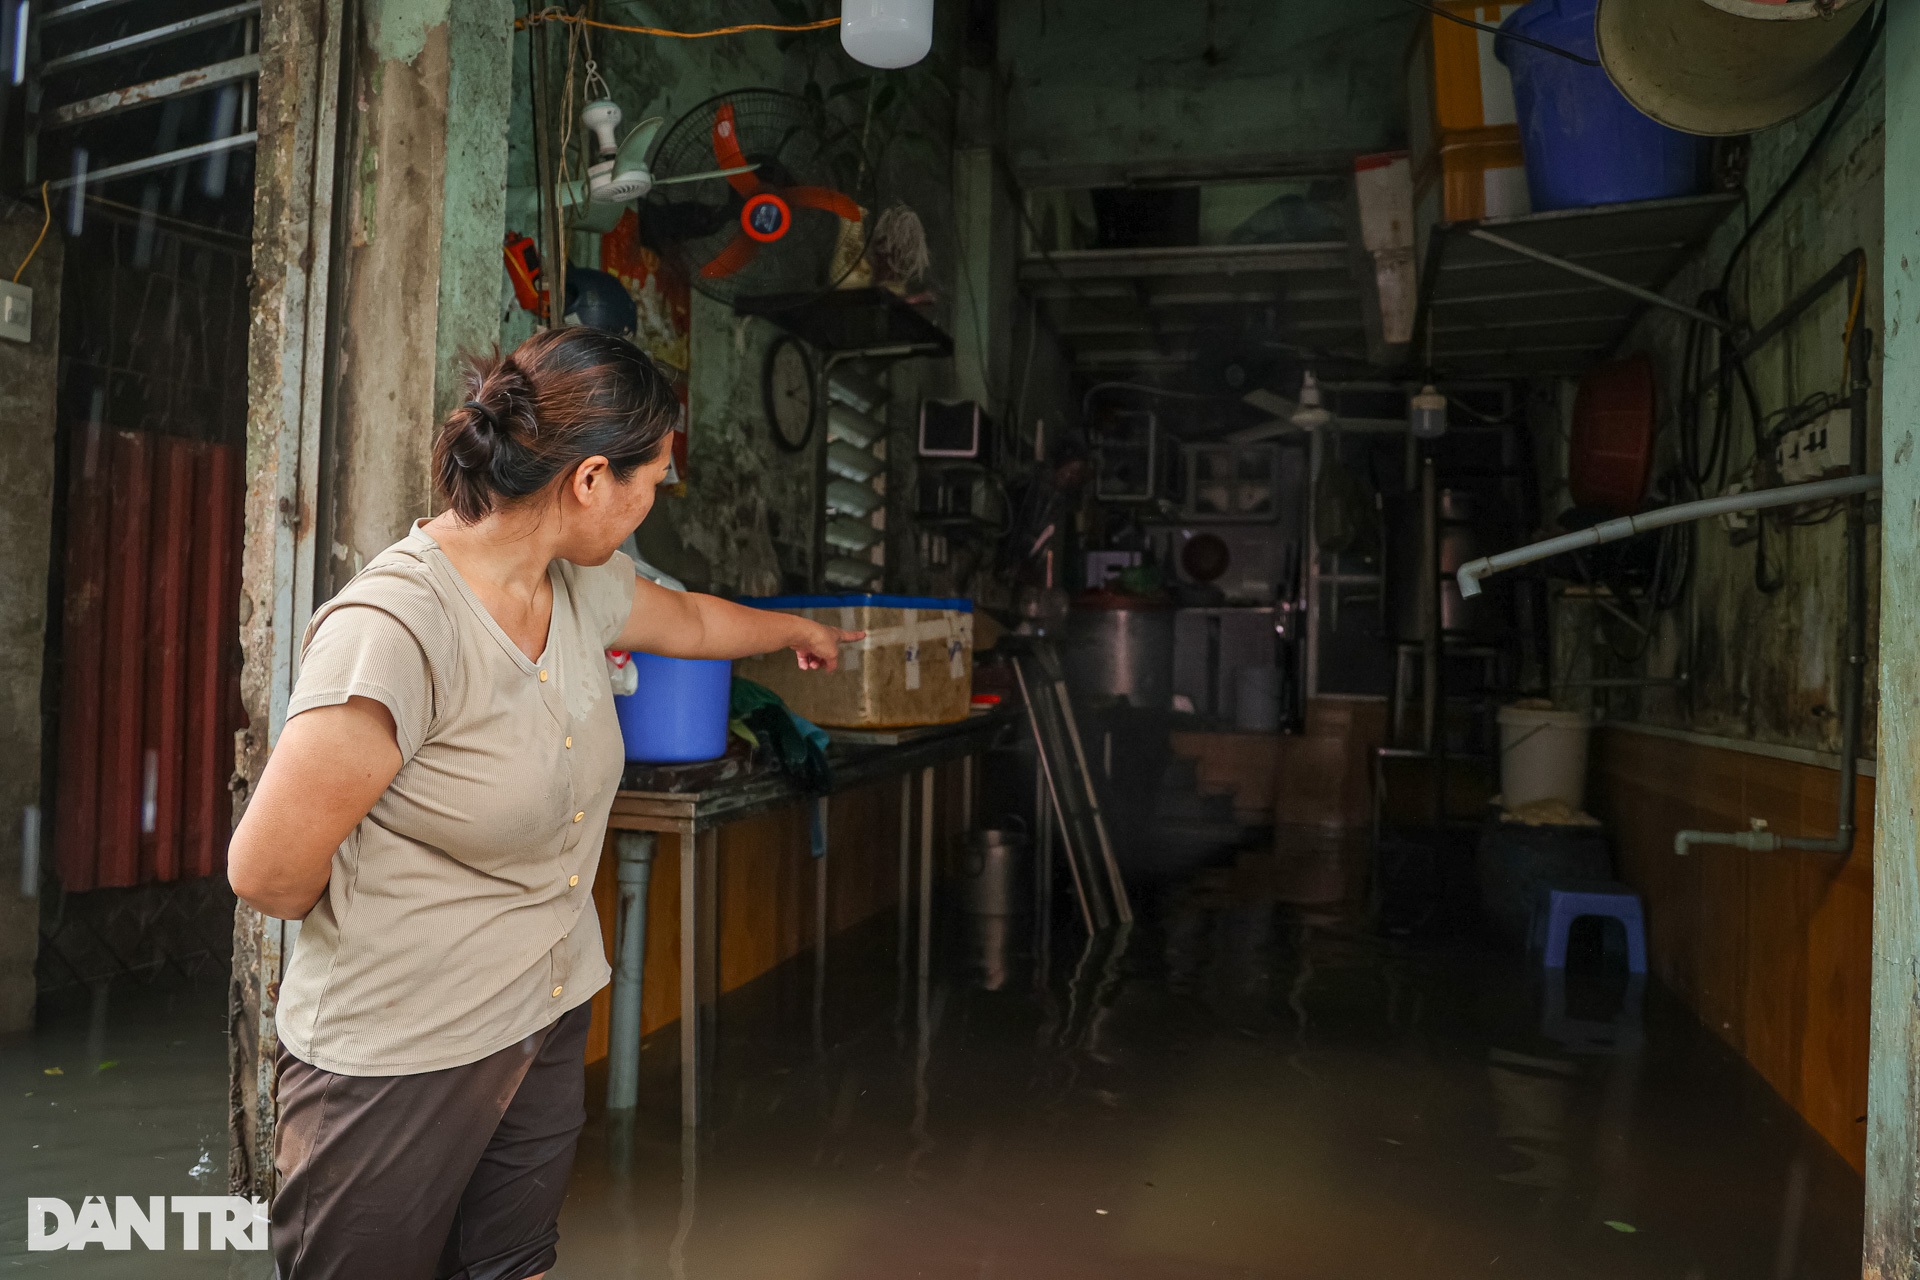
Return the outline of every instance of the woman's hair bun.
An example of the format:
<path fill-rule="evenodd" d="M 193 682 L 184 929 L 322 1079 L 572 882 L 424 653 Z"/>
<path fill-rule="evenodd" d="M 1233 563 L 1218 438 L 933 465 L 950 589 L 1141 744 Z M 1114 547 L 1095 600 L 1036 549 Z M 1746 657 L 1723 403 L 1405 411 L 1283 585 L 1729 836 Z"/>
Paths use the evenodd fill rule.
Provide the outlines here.
<path fill-rule="evenodd" d="M 500 506 L 529 497 L 589 457 L 604 456 L 623 481 L 641 464 L 654 460 L 680 416 L 680 405 L 670 383 L 651 357 L 623 339 L 603 331 L 578 327 L 542 331 L 523 341 L 511 355 L 495 354 L 473 362 L 468 375 L 468 398 L 441 423 L 432 452 L 436 481 L 454 513 L 464 522 L 475 522 Z"/>

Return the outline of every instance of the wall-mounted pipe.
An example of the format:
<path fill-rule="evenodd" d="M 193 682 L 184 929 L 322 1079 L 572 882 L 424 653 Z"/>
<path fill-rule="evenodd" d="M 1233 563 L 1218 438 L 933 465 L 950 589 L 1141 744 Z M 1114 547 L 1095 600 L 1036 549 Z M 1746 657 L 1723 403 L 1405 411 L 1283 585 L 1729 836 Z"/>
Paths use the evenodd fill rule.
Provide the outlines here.
<path fill-rule="evenodd" d="M 1725 845 L 1756 851 L 1774 851 L 1786 846 L 1787 841 L 1762 826 L 1757 826 L 1746 832 L 1709 832 L 1694 830 L 1682 830 L 1675 833 L 1674 852 L 1682 856 L 1688 854 L 1692 846 L 1703 844 Z"/>
<path fill-rule="evenodd" d="M 1856 474 L 1842 478 L 1720 496 L 1658 509 L 1633 516 L 1606 521 L 1584 529 L 1469 562 L 1458 570 L 1457 577 L 1463 596 L 1472 597 L 1482 593 L 1481 580 L 1492 574 L 1576 550 L 1619 540 L 1664 527 L 1731 513 L 1769 509 L 1840 498 L 1854 498 L 1881 489 L 1881 476 Z"/>

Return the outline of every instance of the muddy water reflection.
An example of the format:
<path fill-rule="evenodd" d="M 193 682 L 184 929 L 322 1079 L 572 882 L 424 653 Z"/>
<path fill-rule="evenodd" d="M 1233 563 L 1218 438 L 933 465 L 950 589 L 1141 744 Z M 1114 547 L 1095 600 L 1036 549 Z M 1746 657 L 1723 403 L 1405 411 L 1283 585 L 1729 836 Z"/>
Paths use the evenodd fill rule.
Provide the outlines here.
<path fill-rule="evenodd" d="M 263 1277 L 272 1270 L 264 1255 L 180 1250 L 177 1232 L 166 1252 L 26 1252 L 26 1197 L 58 1196 L 77 1206 L 88 1195 L 148 1197 L 226 1193 L 227 1106 L 226 985 L 223 981 L 159 989 L 133 980 L 63 995 L 43 1006 L 36 1031 L 0 1037 L 0 1274 L 169 1280 L 208 1277 Z"/>
<path fill-rule="evenodd" d="M 746 1277 L 1178 1277 L 1419 1275 L 1833 1277 L 1858 1275 L 1859 1180 L 1748 1068 L 1660 989 L 1617 979 L 1547 985 L 1516 956 L 1458 943 L 1385 942 L 1353 923 L 1325 867 L 1255 859 L 1143 901 L 1139 926 L 1084 943 L 1064 921 L 1050 966 L 1035 963 L 1027 922 L 938 921 L 932 974 L 897 971 L 890 919 L 835 942 L 815 1051 L 813 966 L 804 961 L 730 997 L 721 1015 L 711 1130 L 697 1145 L 680 1143 L 670 1029 L 646 1048 L 643 1102 L 623 1171 L 599 1118 L 591 1120 L 565 1218 L 559 1280 L 657 1273 L 700 1280 Z"/>

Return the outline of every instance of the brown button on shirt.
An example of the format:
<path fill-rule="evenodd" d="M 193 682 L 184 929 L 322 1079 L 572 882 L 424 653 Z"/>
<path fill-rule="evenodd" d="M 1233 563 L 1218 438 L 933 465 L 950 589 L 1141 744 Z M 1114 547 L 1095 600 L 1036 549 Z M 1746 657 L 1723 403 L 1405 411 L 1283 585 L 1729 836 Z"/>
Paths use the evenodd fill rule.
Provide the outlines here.
<path fill-rule="evenodd" d="M 431 537 L 417 528 L 376 558 L 313 618 L 288 716 L 360 695 L 379 701 L 392 712 L 403 763 L 393 782 L 335 855 L 326 892 L 307 917 L 285 974 L 276 1015 L 280 1038 L 297 1057 L 323 1069 L 347 1075 L 396 1075 L 438 1070 L 478 1060 L 537 1031 L 595 994 L 610 978 L 590 891 L 624 757 L 603 651 L 617 638 L 631 607 L 636 573 L 622 554 L 594 569 L 557 561 L 550 567 L 554 608 L 545 653 L 531 662 L 498 626 Z"/>

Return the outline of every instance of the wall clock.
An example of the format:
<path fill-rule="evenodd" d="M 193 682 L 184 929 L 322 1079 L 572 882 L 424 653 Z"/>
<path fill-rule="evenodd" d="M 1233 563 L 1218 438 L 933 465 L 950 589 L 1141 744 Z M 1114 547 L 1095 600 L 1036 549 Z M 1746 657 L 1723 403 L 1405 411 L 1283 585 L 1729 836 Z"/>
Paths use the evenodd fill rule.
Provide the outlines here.
<path fill-rule="evenodd" d="M 818 379 L 807 349 L 797 338 L 784 334 L 768 348 L 763 364 L 761 382 L 764 410 L 774 442 L 785 451 L 799 453 L 808 446 L 818 413 Z"/>

